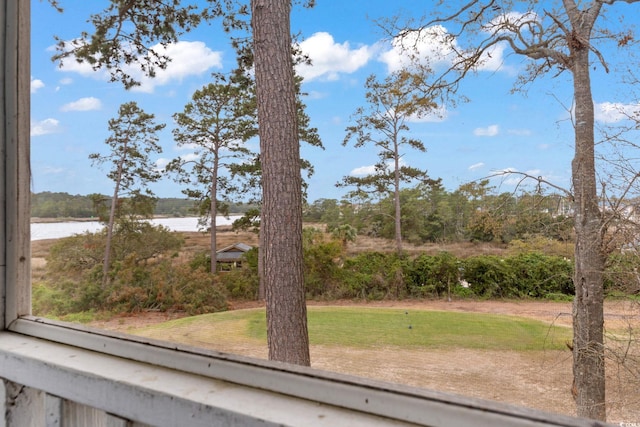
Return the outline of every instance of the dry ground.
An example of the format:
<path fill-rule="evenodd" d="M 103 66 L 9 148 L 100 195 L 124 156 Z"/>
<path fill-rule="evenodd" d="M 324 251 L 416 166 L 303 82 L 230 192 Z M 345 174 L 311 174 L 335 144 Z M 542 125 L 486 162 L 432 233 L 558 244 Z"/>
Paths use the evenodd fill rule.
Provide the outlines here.
<path fill-rule="evenodd" d="M 570 350 L 513 351 L 459 350 L 421 350 L 389 348 L 368 349 L 340 348 L 329 346 L 311 346 L 312 364 L 315 368 L 399 383 L 524 406 L 571 415 L 576 415 L 571 393 L 572 373 L 571 368 L 572 358 Z M 571 325 L 571 303 L 550 302 L 478 301 L 391 301 L 368 303 L 353 301 L 338 301 L 330 305 L 361 305 L 369 307 L 391 307 L 415 310 L 440 310 L 500 314 L 532 318 L 567 327 Z M 635 375 L 630 374 L 625 368 L 614 361 L 610 352 L 607 368 L 608 382 L 609 420 L 615 422 L 640 422 L 640 380 L 638 376 L 638 360 L 626 362 L 637 370 Z M 640 327 L 640 304 L 627 302 L 608 302 L 606 306 L 606 325 L 609 330 L 620 331 L 631 324 L 637 331 Z M 179 317 L 176 313 L 142 313 L 138 315 L 97 322 L 93 326 L 124 332 Z M 207 347 L 221 351 L 261 358 L 268 357 L 265 345 L 234 339 L 231 333 L 228 338 L 214 344 L 202 343 Z M 260 307 L 258 303 L 238 303 L 236 309 Z M 321 305 L 310 301 L 309 305 Z"/>
<path fill-rule="evenodd" d="M 472 350 L 431 350 L 427 351 L 386 348 L 372 350 L 312 346 L 312 367 L 355 375 L 531 407 L 548 411 L 574 415 L 575 411 L 571 393 L 571 353 L 569 349 L 516 352 Z M 476 301 L 390 301 L 371 303 L 355 301 L 339 301 L 330 305 L 361 304 L 417 310 L 440 310 L 502 314 L 532 318 L 567 327 L 571 326 L 571 304 L 552 302 Z M 608 419 L 612 422 L 640 423 L 640 385 L 637 343 L 636 349 L 627 354 L 626 362 L 635 369 L 634 375 L 614 360 L 616 355 L 625 354 L 624 349 L 608 353 L 607 369 L 608 381 Z M 622 339 L 625 327 L 632 326 L 636 331 L 640 330 L 640 304 L 625 302 L 608 302 L 606 306 L 606 328 Z M 93 326 L 113 330 L 125 331 L 181 317 L 181 313 L 162 313 L 152 312 L 120 317 L 106 321 L 95 322 Z M 446 249 L 458 256 L 467 256 L 473 253 L 500 254 L 505 249 L 499 246 L 466 244 L 453 247 L 430 246 L 410 249 L 433 253 Z M 264 345 L 249 345 L 235 341 L 231 337 L 226 341 L 210 345 L 217 350 L 263 358 L 267 357 Z M 250 233 L 237 233 L 223 229 L 218 232 L 218 248 L 239 242 L 257 245 L 257 235 Z M 32 259 L 34 278 L 43 273 L 46 254 L 53 241 L 37 241 L 32 244 Z M 185 253 L 200 251 L 207 247 L 210 236 L 199 233 L 185 233 Z M 383 240 L 365 239 L 350 247 L 350 251 L 385 248 L 391 244 Z M 234 309 L 258 307 L 257 303 L 236 303 Z M 620 347 L 610 338 L 610 343 Z M 631 361 L 630 356 L 636 357 L 635 362 Z"/>

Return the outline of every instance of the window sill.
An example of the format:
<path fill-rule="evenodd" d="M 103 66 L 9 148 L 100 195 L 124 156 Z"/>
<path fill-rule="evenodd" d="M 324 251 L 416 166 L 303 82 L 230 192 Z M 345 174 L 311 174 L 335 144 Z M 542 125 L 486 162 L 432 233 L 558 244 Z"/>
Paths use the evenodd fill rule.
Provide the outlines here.
<path fill-rule="evenodd" d="M 572 426 L 591 425 L 588 421 L 454 395 L 369 380 L 302 367 L 210 351 L 120 334 L 106 332 L 34 317 L 28 317 L 14 321 L 10 328 L 14 332 L 0 332 L 0 377 L 133 420 L 155 425 L 176 425 L 175 421 L 195 418 L 209 426 L 214 419 L 227 425 L 237 422 L 241 425 L 251 425 L 249 421 L 288 426 L 301 425 L 366 426 L 416 424 L 420 425 L 529 426 Z"/>

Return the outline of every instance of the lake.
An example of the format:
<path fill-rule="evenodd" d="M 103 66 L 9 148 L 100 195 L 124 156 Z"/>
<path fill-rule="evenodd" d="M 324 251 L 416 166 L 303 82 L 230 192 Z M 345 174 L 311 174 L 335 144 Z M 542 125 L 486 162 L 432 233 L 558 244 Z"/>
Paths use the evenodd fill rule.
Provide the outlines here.
<path fill-rule="evenodd" d="M 64 221 L 66 222 L 34 223 L 31 224 L 31 240 L 57 239 L 87 232 L 95 232 L 102 229 L 104 225 L 96 221 Z M 149 220 L 153 225 L 162 225 L 173 231 L 192 232 L 198 231 L 198 218 L 194 217 L 183 217 L 179 218 L 160 218 Z M 219 216 L 216 221 L 218 226 L 228 225 L 241 216 L 235 215 L 228 218 Z"/>

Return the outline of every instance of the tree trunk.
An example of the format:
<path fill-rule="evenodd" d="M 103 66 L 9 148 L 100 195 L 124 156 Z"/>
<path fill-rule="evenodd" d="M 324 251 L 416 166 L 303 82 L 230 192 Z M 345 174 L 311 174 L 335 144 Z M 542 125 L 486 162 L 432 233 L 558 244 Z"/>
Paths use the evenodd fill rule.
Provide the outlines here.
<path fill-rule="evenodd" d="M 395 163 L 394 178 L 394 199 L 395 221 L 395 233 L 396 247 L 398 255 L 402 254 L 401 217 L 400 188 L 400 160 L 399 149 L 396 135 L 394 142 L 394 159 Z"/>
<path fill-rule="evenodd" d="M 218 165 L 217 154 L 214 163 L 213 170 L 211 180 L 212 180 L 210 188 L 210 256 L 211 260 L 210 271 L 214 275 L 217 270 L 217 185 Z"/>
<path fill-rule="evenodd" d="M 296 101 L 290 30 L 291 0 L 251 0 L 254 44 L 255 74 L 262 170 L 263 196 L 260 241 L 260 247 L 263 252 L 264 283 L 267 315 L 267 334 L 270 359 L 304 365 L 310 364 L 303 271 L 302 232 L 302 194 Z"/>
<path fill-rule="evenodd" d="M 265 301 L 265 292 L 264 269 L 264 252 L 260 244 L 258 250 L 258 276 L 259 280 L 258 297 L 258 301 Z M 259 237 L 259 241 L 262 242 L 262 237 L 260 232 Z"/>
<path fill-rule="evenodd" d="M 605 395 L 605 378 L 603 328 L 604 322 L 603 307 L 604 301 L 603 280 L 604 256 L 602 249 L 602 219 L 598 205 L 594 153 L 594 109 L 591 91 L 588 46 L 574 52 L 574 63 L 572 68 L 574 83 L 575 105 L 575 156 L 572 162 L 572 177 L 574 192 L 574 212 L 576 239 L 574 284 L 576 293 L 573 306 L 573 363 L 574 383 L 573 392 L 577 407 L 578 416 L 601 420 L 606 420 Z"/>
<path fill-rule="evenodd" d="M 111 258 L 111 251 L 114 225 L 120 186 L 124 162 L 125 158 L 120 158 L 118 166 L 116 182 L 111 204 L 106 236 L 105 249 L 105 253 L 103 263 L 103 268 L 102 287 L 105 288 L 109 283 L 109 273 Z M 123 152 L 126 153 L 127 147 L 125 143 Z"/>

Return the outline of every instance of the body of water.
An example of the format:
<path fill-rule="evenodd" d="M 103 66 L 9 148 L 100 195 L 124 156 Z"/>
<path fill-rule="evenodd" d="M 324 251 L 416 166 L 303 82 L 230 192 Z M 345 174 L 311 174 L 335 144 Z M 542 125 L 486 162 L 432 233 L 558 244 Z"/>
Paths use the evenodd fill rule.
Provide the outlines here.
<path fill-rule="evenodd" d="M 68 221 L 64 222 L 38 223 L 31 223 L 31 240 L 57 239 L 87 232 L 96 232 L 102 229 L 104 225 L 96 221 Z M 185 232 L 198 231 L 198 218 L 194 217 L 184 217 L 182 218 L 158 218 L 149 221 L 155 225 L 162 225 L 173 231 L 180 231 Z M 222 217 L 218 217 L 216 221 L 218 226 L 228 225 L 241 216 L 231 216 L 228 218 Z"/>

